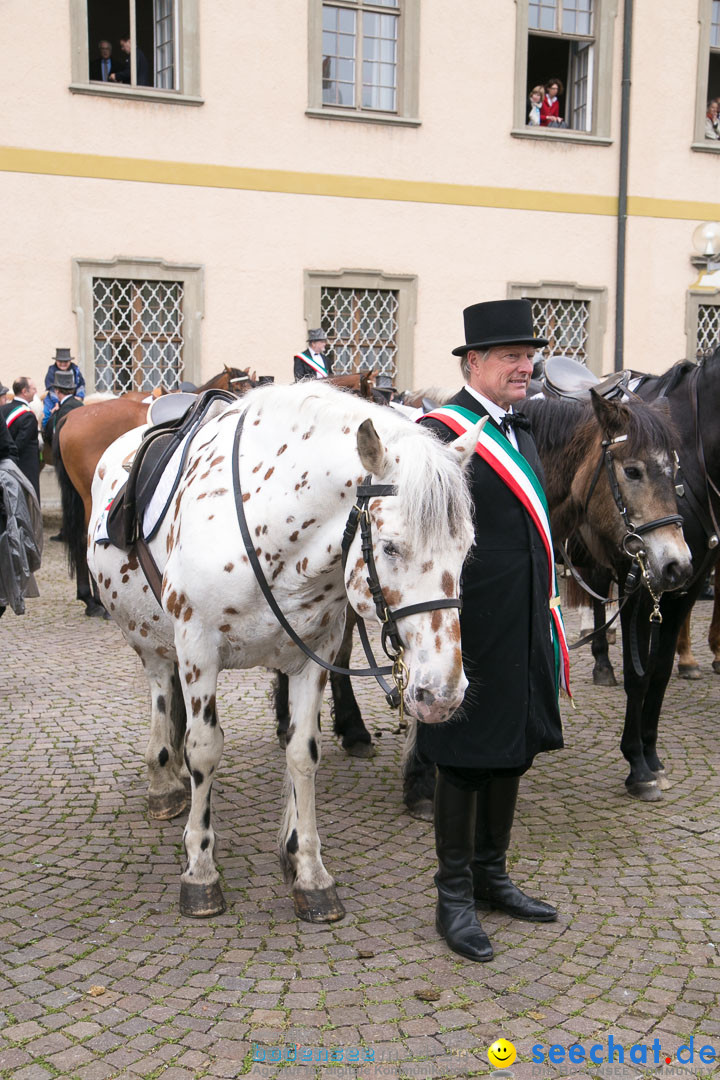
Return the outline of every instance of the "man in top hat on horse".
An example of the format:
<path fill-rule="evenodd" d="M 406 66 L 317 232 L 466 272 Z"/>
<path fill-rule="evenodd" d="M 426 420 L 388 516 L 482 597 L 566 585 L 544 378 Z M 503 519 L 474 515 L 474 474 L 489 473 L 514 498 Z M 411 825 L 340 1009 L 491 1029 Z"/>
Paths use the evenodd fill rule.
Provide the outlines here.
<path fill-rule="evenodd" d="M 523 299 L 474 304 L 464 311 L 466 343 L 452 351 L 460 357 L 465 386 L 448 404 L 420 419 L 446 442 L 451 442 L 483 417 L 488 417 L 470 467 L 470 484 L 475 507 L 475 540 L 463 572 L 462 655 L 469 686 L 461 709 L 444 725 L 418 725 L 419 752 L 438 766 L 435 800 L 435 832 L 438 867 L 435 877 L 438 893 L 436 928 L 453 951 L 474 961 L 492 960 L 493 949 L 476 916 L 476 908 L 496 909 L 522 919 L 550 922 L 558 917 L 554 906 L 527 896 L 508 878 L 506 860 L 520 779 L 538 753 L 563 747 L 557 688 L 567 688 L 567 649 L 557 597 L 541 465 L 527 419 L 514 410 L 524 400 L 532 373 L 534 351 L 548 342 L 534 336 L 531 303 Z"/>
<path fill-rule="evenodd" d="M 69 348 L 56 348 L 56 354 L 54 360 L 49 366 L 45 378 L 45 389 L 52 393 L 54 381 L 58 372 L 72 372 L 74 384 L 74 393 L 77 398 L 83 399 L 86 391 L 84 377 L 76 364 Z"/>
<path fill-rule="evenodd" d="M 53 380 L 52 387 L 53 397 L 49 393 L 45 399 L 42 426 L 43 439 L 48 445 L 52 445 L 59 422 L 68 412 L 85 404 L 76 394 L 74 377 L 71 370 L 62 371 L 57 372 Z"/>
<path fill-rule="evenodd" d="M 306 379 L 323 379 L 332 374 L 332 362 L 324 356 L 327 345 L 327 335 L 321 328 L 310 330 L 308 336 L 308 348 L 294 355 L 294 377 L 296 382 Z"/>

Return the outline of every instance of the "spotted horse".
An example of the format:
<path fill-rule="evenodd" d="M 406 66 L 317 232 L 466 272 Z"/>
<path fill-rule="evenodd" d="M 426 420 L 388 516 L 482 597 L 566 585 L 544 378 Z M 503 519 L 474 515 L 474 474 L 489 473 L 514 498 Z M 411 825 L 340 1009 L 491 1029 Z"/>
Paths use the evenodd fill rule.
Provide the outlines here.
<path fill-rule="evenodd" d="M 158 602 L 132 550 L 128 553 L 98 540 L 104 513 L 124 480 L 123 462 L 139 445 L 144 428 L 123 435 L 103 455 L 94 478 L 88 561 L 107 609 L 141 659 L 151 688 L 151 730 L 146 755 L 151 803 L 157 807 L 181 797 L 182 753 L 191 776 L 191 807 L 184 833 L 186 864 L 181 876 L 180 907 L 185 915 L 208 916 L 222 912 L 225 905 L 214 860 L 211 790 L 223 749 L 223 731 L 217 715 L 216 688 L 219 670 L 260 666 L 279 669 L 289 675 L 290 722 L 286 750 L 288 794 L 278 843 L 298 917 L 320 922 L 339 920 L 345 912 L 321 857 L 315 810 L 315 777 L 321 755 L 320 709 L 327 672 L 308 659 L 281 628 L 265 601 L 241 539 L 239 504 L 273 598 L 295 631 L 322 660 L 333 660 L 341 640 L 347 603 L 361 617 L 375 617 L 376 600 L 369 587 L 366 560 L 373 559 L 384 603 L 397 614 L 407 673 L 406 707 L 420 722 L 441 723 L 460 705 L 467 683 L 461 662 L 458 604 L 460 571 L 473 537 L 471 509 L 464 471 L 478 439 L 479 427 L 448 447 L 390 410 L 322 385 L 257 389 L 206 422 L 191 439 L 178 488 L 149 547 L 159 573 Z M 364 538 L 356 533 L 342 559 L 340 541 L 360 484 L 374 492 L 366 504 Z M 178 736 L 184 712 L 188 726 L 183 741 Z"/>

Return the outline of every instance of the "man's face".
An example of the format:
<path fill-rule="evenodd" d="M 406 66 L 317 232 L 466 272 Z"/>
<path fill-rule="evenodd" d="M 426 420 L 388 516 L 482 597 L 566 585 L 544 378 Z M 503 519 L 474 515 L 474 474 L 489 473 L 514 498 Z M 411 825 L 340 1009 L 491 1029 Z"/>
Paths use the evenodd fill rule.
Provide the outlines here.
<path fill-rule="evenodd" d="M 532 346 L 505 345 L 491 349 L 485 360 L 481 352 L 470 350 L 467 354 L 470 371 L 469 385 L 499 406 L 506 410 L 526 397 L 529 382 L 532 375 L 535 350 Z"/>
<path fill-rule="evenodd" d="M 102 59 L 107 59 L 111 57 L 112 47 L 110 43 L 106 41 L 101 41 L 99 47 L 100 55 Z"/>
<path fill-rule="evenodd" d="M 314 352 L 319 354 L 323 354 L 327 347 L 327 340 L 320 340 L 312 343 L 311 347 Z"/>
<path fill-rule="evenodd" d="M 36 385 L 33 380 L 29 380 L 28 387 L 19 395 L 28 402 L 33 400 L 36 395 L 37 391 Z"/>
<path fill-rule="evenodd" d="M 63 359 L 61 360 L 56 360 L 56 365 L 58 369 L 62 371 L 66 371 L 70 369 L 71 361 L 70 359 Z"/>
<path fill-rule="evenodd" d="M 126 40 L 120 40 L 120 47 L 122 52 L 129 55 L 132 49 L 130 38 Z"/>

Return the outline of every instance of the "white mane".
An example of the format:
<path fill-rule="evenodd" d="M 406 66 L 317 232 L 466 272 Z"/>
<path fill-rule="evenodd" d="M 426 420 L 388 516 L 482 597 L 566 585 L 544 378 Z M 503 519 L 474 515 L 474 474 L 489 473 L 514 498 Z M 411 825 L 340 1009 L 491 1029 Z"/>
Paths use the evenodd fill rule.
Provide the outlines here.
<path fill-rule="evenodd" d="M 261 388 L 246 395 L 245 402 L 251 407 L 272 399 L 272 415 L 285 410 L 293 417 L 302 416 L 303 422 L 316 422 L 318 427 L 349 426 L 355 431 L 364 420 L 370 418 L 387 451 L 390 462 L 390 475 L 382 479 L 397 484 L 403 514 L 411 535 L 432 546 L 438 546 L 446 536 L 461 537 L 469 547 L 472 537 L 472 507 L 468 486 L 454 454 L 429 430 L 409 421 L 388 407 L 380 406 L 351 394 L 322 384 L 309 382 L 299 385 Z"/>

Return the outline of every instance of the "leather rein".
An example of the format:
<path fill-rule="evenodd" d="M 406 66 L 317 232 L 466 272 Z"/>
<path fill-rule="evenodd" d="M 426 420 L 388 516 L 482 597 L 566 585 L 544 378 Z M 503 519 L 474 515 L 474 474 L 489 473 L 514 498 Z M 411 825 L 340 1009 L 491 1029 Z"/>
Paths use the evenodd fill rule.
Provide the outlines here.
<path fill-rule="evenodd" d="M 461 598 L 431 600 L 394 609 L 388 605 L 380 583 L 374 558 L 371 521 L 368 505 L 371 498 L 396 496 L 399 490 L 393 485 L 372 484 L 370 475 L 357 487 L 356 502 L 351 509 L 342 538 L 342 567 L 344 572 L 350 548 L 359 526 L 360 530 L 362 555 L 368 573 L 367 582 L 382 629 L 382 648 L 393 665 L 380 667 L 374 657 L 363 619 L 357 615 L 358 631 L 370 667 L 357 669 L 344 668 L 324 660 L 307 645 L 289 623 L 279 606 L 268 583 L 255 550 L 244 510 L 239 464 L 241 434 L 247 413 L 243 412 L 238 421 L 233 442 L 232 469 L 235 504 L 240 531 L 248 558 L 259 587 L 268 605 L 285 632 L 307 657 L 329 672 L 341 675 L 376 678 L 382 688 L 391 707 L 398 707 L 401 727 L 404 714 L 404 692 L 408 684 L 409 673 L 403 659 L 404 647 L 397 623 L 401 619 L 414 614 L 445 608 L 461 608 Z M 382 677 L 390 673 L 396 686 L 393 690 Z"/>

